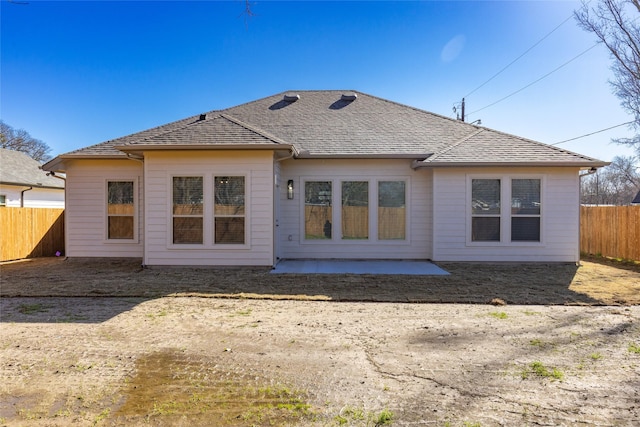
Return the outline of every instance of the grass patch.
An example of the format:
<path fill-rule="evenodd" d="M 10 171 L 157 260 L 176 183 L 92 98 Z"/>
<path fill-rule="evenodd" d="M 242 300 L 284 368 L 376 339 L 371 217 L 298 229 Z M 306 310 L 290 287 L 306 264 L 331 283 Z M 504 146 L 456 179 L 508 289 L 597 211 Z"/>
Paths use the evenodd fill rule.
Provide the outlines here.
<path fill-rule="evenodd" d="M 156 313 L 147 313 L 146 316 L 147 317 L 151 319 L 154 319 L 158 317 L 163 317 L 167 315 L 167 311 L 165 310 L 161 310 L 160 312 Z"/>
<path fill-rule="evenodd" d="M 243 317 L 250 316 L 252 312 L 252 309 L 248 309 L 244 310 L 239 310 L 229 316 L 234 317 L 242 316 Z"/>
<path fill-rule="evenodd" d="M 39 303 L 35 304 L 22 304 L 18 307 L 18 311 L 23 314 L 29 315 L 38 313 L 43 312 L 47 312 L 49 307 Z"/>
<path fill-rule="evenodd" d="M 125 403 L 108 418 L 116 424 L 130 424 L 173 425 L 187 417 L 192 425 L 210 425 L 213 419 L 216 426 L 262 426 L 303 424 L 314 419 L 315 414 L 311 405 L 306 402 L 306 393 L 283 384 L 271 382 L 253 375 L 227 371 L 205 359 L 195 358 L 177 350 L 169 350 L 143 356 L 136 363 L 136 376 L 129 381 L 124 391 Z"/>
<path fill-rule="evenodd" d="M 384 409 L 378 413 L 372 412 L 365 412 L 363 409 L 346 406 L 340 411 L 340 414 L 334 417 L 334 422 L 339 426 L 364 425 L 368 427 L 376 427 L 390 425 L 393 423 L 394 415 L 390 410 Z"/>
<path fill-rule="evenodd" d="M 628 352 L 638 354 L 640 354 L 640 344 L 633 343 L 629 343 L 628 348 Z"/>
<path fill-rule="evenodd" d="M 557 380 L 562 381 L 564 378 L 564 373 L 555 367 L 546 367 L 541 361 L 535 361 L 524 367 L 521 371 L 521 379 L 528 379 L 532 375 L 541 378 L 548 378 L 552 380 Z"/>
<path fill-rule="evenodd" d="M 495 318 L 500 319 L 506 319 L 508 318 L 508 314 L 505 312 L 490 312 L 489 315 Z"/>

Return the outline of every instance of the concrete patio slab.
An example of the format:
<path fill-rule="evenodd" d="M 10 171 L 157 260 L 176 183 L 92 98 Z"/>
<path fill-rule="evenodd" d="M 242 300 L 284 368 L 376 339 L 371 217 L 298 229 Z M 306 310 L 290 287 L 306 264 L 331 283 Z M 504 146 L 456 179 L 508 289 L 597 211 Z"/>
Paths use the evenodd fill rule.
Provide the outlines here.
<path fill-rule="evenodd" d="M 448 272 L 428 261 L 418 260 L 281 260 L 271 272 L 273 274 L 371 274 L 397 275 L 449 275 Z"/>

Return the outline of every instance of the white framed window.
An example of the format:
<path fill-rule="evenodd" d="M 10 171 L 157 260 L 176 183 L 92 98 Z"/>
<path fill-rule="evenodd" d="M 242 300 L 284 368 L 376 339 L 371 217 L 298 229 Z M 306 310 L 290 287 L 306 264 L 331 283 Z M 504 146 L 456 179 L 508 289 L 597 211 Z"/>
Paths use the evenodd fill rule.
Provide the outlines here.
<path fill-rule="evenodd" d="M 544 182 L 542 177 L 516 176 L 503 175 L 505 176 L 478 176 L 468 177 L 468 201 L 469 223 L 467 239 L 470 244 L 532 244 L 541 243 L 543 239 L 542 219 L 543 215 L 542 196 Z"/>
<path fill-rule="evenodd" d="M 302 214 L 304 218 L 302 234 L 304 243 L 317 244 L 329 240 L 346 244 L 408 243 L 408 205 L 407 201 L 408 177 L 390 177 L 381 179 L 373 177 L 343 178 L 339 177 L 329 178 L 303 178 L 304 188 L 304 201 Z"/>
<path fill-rule="evenodd" d="M 204 178 L 201 176 L 174 176 L 172 179 L 172 244 L 203 244 L 203 240 L 204 232 L 203 228 L 204 220 Z"/>
<path fill-rule="evenodd" d="M 108 180 L 106 184 L 107 188 L 107 231 L 106 229 L 107 240 L 120 241 L 130 240 L 134 242 L 137 236 L 136 229 L 136 214 L 137 210 L 136 201 L 137 197 L 136 184 L 136 180 Z"/>
<path fill-rule="evenodd" d="M 501 241 L 501 179 L 471 179 L 471 240 L 475 242 L 480 241 Z"/>
<path fill-rule="evenodd" d="M 319 180 L 317 181 L 305 181 L 304 190 L 304 236 L 305 240 L 328 240 L 332 239 L 333 231 L 333 181 L 328 181 Z"/>
<path fill-rule="evenodd" d="M 214 176 L 214 244 L 245 244 L 246 213 L 245 204 L 245 199 L 246 189 L 244 176 Z"/>
<path fill-rule="evenodd" d="M 341 181 L 341 240 L 369 240 L 369 181 Z"/>
<path fill-rule="evenodd" d="M 407 183 L 403 180 L 378 181 L 377 231 L 378 235 L 378 240 L 406 240 L 407 213 L 406 192 Z"/>
<path fill-rule="evenodd" d="M 541 179 L 511 179 L 511 241 L 532 242 L 541 242 Z"/>

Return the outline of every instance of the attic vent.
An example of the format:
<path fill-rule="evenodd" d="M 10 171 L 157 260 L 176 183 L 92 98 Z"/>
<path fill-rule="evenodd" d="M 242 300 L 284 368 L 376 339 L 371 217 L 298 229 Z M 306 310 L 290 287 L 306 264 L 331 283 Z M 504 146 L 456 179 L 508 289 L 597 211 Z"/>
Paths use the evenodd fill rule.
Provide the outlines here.
<path fill-rule="evenodd" d="M 343 95 L 342 93 L 341 99 L 342 101 L 351 102 L 357 99 L 357 94 L 355 93 L 344 93 Z"/>
<path fill-rule="evenodd" d="M 206 119 L 206 113 L 202 114 L 201 113 L 199 120 L 202 121 Z"/>
<path fill-rule="evenodd" d="M 285 94 L 283 100 L 286 102 L 292 103 L 300 99 L 300 98 L 299 94 Z"/>

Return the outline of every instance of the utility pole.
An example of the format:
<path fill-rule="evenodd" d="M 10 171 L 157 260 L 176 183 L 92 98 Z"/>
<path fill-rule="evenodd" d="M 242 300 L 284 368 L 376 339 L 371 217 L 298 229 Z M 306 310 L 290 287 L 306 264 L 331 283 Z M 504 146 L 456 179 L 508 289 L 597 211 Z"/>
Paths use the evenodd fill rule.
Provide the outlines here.
<path fill-rule="evenodd" d="M 453 108 L 453 112 L 457 114 L 456 115 L 457 120 L 465 121 L 465 100 L 466 99 L 462 98 L 461 107 L 461 114 L 462 115 L 458 114 L 457 104 L 454 104 Z"/>

